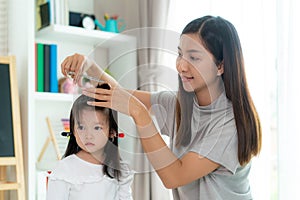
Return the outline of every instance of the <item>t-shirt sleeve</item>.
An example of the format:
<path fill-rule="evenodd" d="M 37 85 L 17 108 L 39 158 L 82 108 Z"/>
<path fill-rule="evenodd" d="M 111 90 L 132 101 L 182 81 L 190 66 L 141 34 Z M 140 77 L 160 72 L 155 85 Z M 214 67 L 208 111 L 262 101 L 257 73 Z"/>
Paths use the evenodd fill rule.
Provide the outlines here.
<path fill-rule="evenodd" d="M 47 200 L 64 200 L 69 198 L 69 191 L 71 186 L 69 182 L 65 181 L 62 177 L 62 175 L 65 176 L 65 173 L 63 172 L 68 172 L 66 164 L 64 161 L 65 160 L 60 160 L 52 171 L 50 175 L 48 177 L 47 198 Z"/>
<path fill-rule="evenodd" d="M 62 180 L 53 179 L 49 179 L 48 181 L 47 196 L 46 200 L 65 200 L 69 198 L 69 196 L 70 184 Z"/>
<path fill-rule="evenodd" d="M 176 96 L 176 92 L 164 91 L 163 92 L 159 92 L 151 94 L 151 106 L 152 104 L 151 110 L 155 117 L 156 122 L 158 127 L 161 134 L 166 135 L 171 137 L 173 135 L 175 126 L 175 116 Z"/>

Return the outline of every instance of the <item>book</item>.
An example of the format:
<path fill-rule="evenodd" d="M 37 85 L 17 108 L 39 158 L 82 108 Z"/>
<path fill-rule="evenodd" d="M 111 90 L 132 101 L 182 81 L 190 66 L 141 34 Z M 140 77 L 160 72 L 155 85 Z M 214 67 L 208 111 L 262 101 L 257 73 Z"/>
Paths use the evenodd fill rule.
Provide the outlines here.
<path fill-rule="evenodd" d="M 50 92 L 50 45 L 48 44 L 44 44 L 44 92 Z"/>
<path fill-rule="evenodd" d="M 41 24 L 41 28 L 43 28 L 50 25 L 50 4 L 51 3 L 47 2 L 45 3 L 41 5 L 40 4 L 40 8 Z"/>
<path fill-rule="evenodd" d="M 55 44 L 51 44 L 50 47 L 50 92 L 58 93 L 58 86 L 57 69 L 57 45 Z"/>
<path fill-rule="evenodd" d="M 38 86 L 37 82 L 37 78 L 38 74 L 37 76 L 38 61 L 38 53 L 37 55 L 38 49 L 38 45 L 39 44 L 35 43 L 35 70 L 34 68 L 35 72 L 34 70 L 35 76 L 35 90 L 36 92 L 38 87 L 37 84 Z"/>
<path fill-rule="evenodd" d="M 69 23 L 69 0 L 54 0 L 54 7 L 55 11 L 54 12 L 55 24 L 68 25 Z"/>
<path fill-rule="evenodd" d="M 50 20 L 50 24 L 56 24 L 55 8 L 55 0 L 48 0 L 50 5 L 49 7 L 50 11 L 49 10 Z"/>
<path fill-rule="evenodd" d="M 42 43 L 38 43 L 37 46 L 37 91 L 39 92 L 43 92 L 44 90 L 44 45 Z"/>
<path fill-rule="evenodd" d="M 36 18 L 35 22 L 36 28 L 34 29 L 38 30 L 42 28 L 41 17 L 40 6 L 46 2 L 46 0 L 36 0 L 35 6 Z"/>

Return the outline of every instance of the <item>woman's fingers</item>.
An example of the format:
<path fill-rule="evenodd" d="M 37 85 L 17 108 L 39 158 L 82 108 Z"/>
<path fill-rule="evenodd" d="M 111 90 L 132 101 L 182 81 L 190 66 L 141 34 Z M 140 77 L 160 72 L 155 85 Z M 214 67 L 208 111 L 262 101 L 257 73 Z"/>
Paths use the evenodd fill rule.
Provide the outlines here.
<path fill-rule="evenodd" d="M 114 88 L 110 90 L 98 88 L 87 88 L 82 91 L 83 94 L 92 98 L 94 98 L 104 102 L 89 102 L 88 104 L 90 105 L 107 107 L 115 110 L 122 113 L 129 115 L 129 111 L 128 110 L 129 106 L 130 94 L 128 93 L 124 90 L 118 88 Z"/>
<path fill-rule="evenodd" d="M 79 73 L 81 69 L 82 70 L 84 63 L 86 59 L 85 56 L 78 54 L 74 54 L 74 55 L 66 57 L 64 61 L 62 62 L 61 67 L 61 72 L 66 76 L 67 76 L 69 72 L 74 72 L 76 78 L 78 74 Z"/>
<path fill-rule="evenodd" d="M 92 106 L 96 106 L 108 108 L 111 108 L 111 103 L 109 102 L 102 102 L 88 101 L 87 104 Z"/>
<path fill-rule="evenodd" d="M 111 101 L 111 91 L 106 89 L 97 89 L 87 88 L 89 89 L 85 89 L 81 92 L 85 95 L 98 100 L 105 101 Z"/>
<path fill-rule="evenodd" d="M 73 69 L 76 75 L 77 75 L 84 69 L 82 69 L 84 65 L 85 60 L 86 60 L 85 56 L 79 54 L 75 54 L 74 57 L 74 64 L 73 62 L 74 67 L 72 67 L 72 71 Z"/>
<path fill-rule="evenodd" d="M 88 105 L 95 106 L 110 108 L 112 108 L 111 99 L 112 97 L 110 92 L 106 89 L 85 89 L 81 92 L 85 95 L 90 97 L 101 101 L 102 102 L 91 101 L 87 102 Z"/>
<path fill-rule="evenodd" d="M 112 94 L 112 90 L 105 89 L 99 88 L 84 88 L 82 91 L 84 92 L 97 94 L 101 94 L 110 95 Z"/>
<path fill-rule="evenodd" d="M 63 74 L 63 75 L 67 76 L 68 71 L 69 73 L 70 65 L 70 58 L 68 57 L 66 58 L 65 58 L 61 65 L 61 71 Z"/>

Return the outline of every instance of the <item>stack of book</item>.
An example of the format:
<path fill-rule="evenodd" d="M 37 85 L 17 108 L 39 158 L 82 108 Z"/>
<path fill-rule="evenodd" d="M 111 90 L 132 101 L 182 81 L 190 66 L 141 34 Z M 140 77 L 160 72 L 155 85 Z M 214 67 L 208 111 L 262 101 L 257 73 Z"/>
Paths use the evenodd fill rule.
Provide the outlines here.
<path fill-rule="evenodd" d="M 36 26 L 36 30 L 39 30 L 52 24 L 68 25 L 69 23 L 69 12 L 68 1 L 70 0 L 36 0 Z"/>
<path fill-rule="evenodd" d="M 57 93 L 58 91 L 58 87 L 57 66 L 57 45 L 55 44 L 49 44 L 37 43 L 35 44 L 36 64 L 36 91 L 41 92 L 50 92 Z"/>

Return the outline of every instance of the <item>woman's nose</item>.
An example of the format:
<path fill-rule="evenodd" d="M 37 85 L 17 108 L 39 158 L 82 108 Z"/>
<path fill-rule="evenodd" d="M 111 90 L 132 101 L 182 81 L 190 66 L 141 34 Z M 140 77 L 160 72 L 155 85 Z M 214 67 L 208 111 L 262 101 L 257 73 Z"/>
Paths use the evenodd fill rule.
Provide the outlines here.
<path fill-rule="evenodd" d="M 177 68 L 178 72 L 182 73 L 180 72 L 186 72 L 188 69 L 189 64 L 187 60 L 184 58 L 180 58 L 179 60 L 178 58 L 176 65 L 177 63 Z"/>

